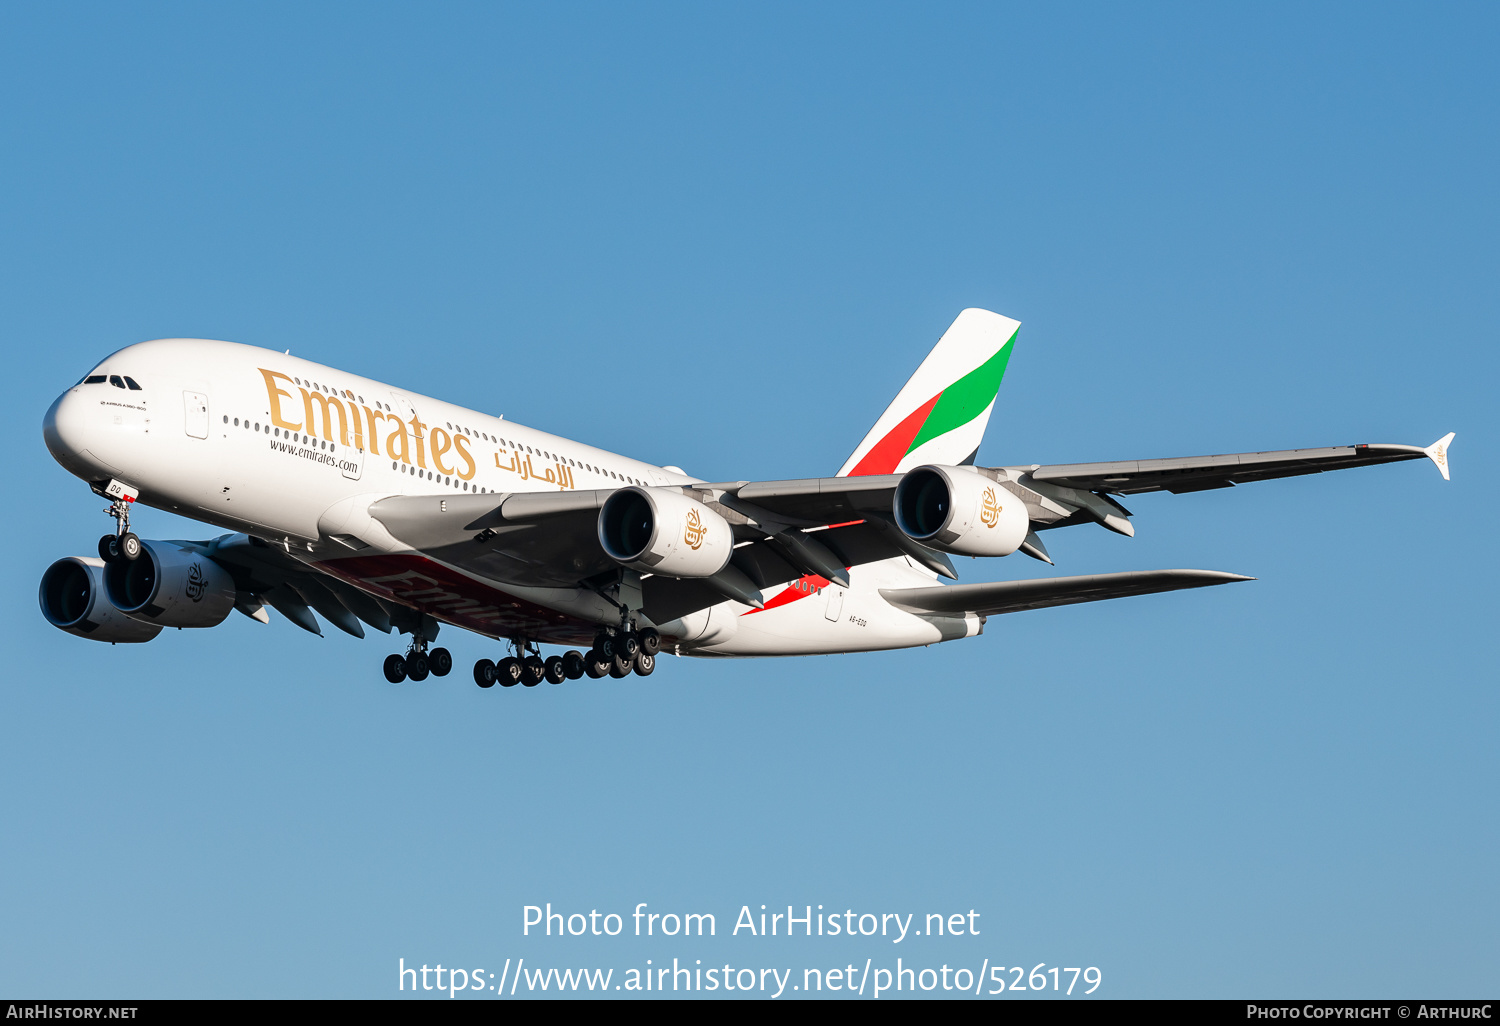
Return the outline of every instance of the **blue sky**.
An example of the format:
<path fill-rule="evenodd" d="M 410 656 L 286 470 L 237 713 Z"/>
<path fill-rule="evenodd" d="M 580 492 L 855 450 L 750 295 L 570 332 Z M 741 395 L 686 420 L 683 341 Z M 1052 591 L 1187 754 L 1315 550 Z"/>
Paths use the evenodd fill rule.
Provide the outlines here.
<path fill-rule="evenodd" d="M 1109 997 L 1471 995 L 1493 991 L 1500 940 L 1495 569 L 1497 260 L 1495 10 L 1487 5 L 1078 6 L 326 5 L 13 5 L 0 14 L 0 324 L 8 365 L 5 626 L 9 654 L 0 693 L 0 992 L 41 996 L 392 996 L 398 960 L 498 969 L 504 961 L 624 968 L 675 958 L 797 968 L 905 956 L 908 964 L 1100 966 Z M 393 689 L 378 674 L 392 644 L 248 621 L 111 649 L 50 630 L 35 607 L 36 580 L 55 557 L 89 552 L 109 521 L 42 446 L 39 420 L 54 396 L 107 352 L 150 337 L 211 336 L 280 349 L 718 480 L 824 475 L 836 469 L 954 316 L 972 305 L 1024 322 L 979 460 L 993 464 L 1117 459 L 1381 441 L 1425 444 L 1456 430 L 1453 483 L 1415 463 L 1189 495 L 1137 497 L 1134 540 L 1081 526 L 1047 538 L 1058 570 L 1020 558 L 960 565 L 966 581 L 1177 566 L 1234 570 L 1255 584 L 992 618 L 982 638 L 912 652 L 778 661 L 665 661 L 650 680 L 482 693 L 464 669 L 495 646 L 447 632 L 460 669 L 444 681 Z M 981 937 L 883 943 L 723 936 L 742 904 L 914 913 L 981 911 Z M 549 902 L 562 909 L 713 911 L 722 936 L 700 942 L 522 938 L 521 906 Z M 146 537 L 210 537 L 214 530 L 145 510 L 135 524 Z"/>

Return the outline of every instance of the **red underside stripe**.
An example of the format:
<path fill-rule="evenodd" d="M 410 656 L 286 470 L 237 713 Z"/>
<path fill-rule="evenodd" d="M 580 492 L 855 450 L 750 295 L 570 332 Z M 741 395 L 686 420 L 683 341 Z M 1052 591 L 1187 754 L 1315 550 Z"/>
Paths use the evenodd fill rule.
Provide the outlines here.
<path fill-rule="evenodd" d="M 800 578 L 798 582 L 790 582 L 788 587 L 765 603 L 763 609 L 752 609 L 741 615 L 750 615 L 780 607 L 805 598 L 810 597 L 817 592 L 810 590 L 800 590 L 795 586 L 799 582 L 806 587 L 815 589 L 827 586 L 830 582 L 821 576 L 811 575 Z"/>

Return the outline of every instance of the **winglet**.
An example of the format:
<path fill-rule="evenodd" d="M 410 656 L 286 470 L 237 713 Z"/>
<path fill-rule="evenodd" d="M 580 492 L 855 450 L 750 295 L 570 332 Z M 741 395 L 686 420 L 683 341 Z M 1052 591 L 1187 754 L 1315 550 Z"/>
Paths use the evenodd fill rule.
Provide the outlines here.
<path fill-rule="evenodd" d="M 1450 469 L 1447 452 L 1449 446 L 1455 437 L 1455 433 L 1451 432 L 1423 450 L 1437 467 L 1445 480 L 1450 480 Z"/>

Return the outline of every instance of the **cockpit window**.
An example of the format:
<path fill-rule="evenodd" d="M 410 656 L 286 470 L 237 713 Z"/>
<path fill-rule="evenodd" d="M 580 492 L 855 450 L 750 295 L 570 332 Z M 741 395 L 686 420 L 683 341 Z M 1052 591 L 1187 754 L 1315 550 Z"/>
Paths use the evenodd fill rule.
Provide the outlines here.
<path fill-rule="evenodd" d="M 142 390 L 142 387 L 132 378 L 126 375 L 123 379 L 129 390 Z"/>
<path fill-rule="evenodd" d="M 127 388 L 119 375 L 109 375 L 109 383 L 114 386 L 123 389 Z"/>
<path fill-rule="evenodd" d="M 91 375 L 86 377 L 82 384 L 94 384 L 105 383 L 106 379 L 105 375 Z"/>

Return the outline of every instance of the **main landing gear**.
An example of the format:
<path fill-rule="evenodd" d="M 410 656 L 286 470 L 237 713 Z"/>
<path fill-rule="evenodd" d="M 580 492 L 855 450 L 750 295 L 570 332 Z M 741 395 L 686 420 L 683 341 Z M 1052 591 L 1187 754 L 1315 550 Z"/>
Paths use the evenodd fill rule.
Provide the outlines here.
<path fill-rule="evenodd" d="M 590 677 L 597 679 L 606 676 L 622 678 L 633 672 L 641 676 L 649 676 L 655 669 L 655 658 L 660 649 L 660 635 L 654 628 L 647 628 L 638 632 L 626 630 L 602 631 L 596 637 L 594 646 L 586 657 L 586 671 Z"/>
<path fill-rule="evenodd" d="M 519 684 L 532 688 L 544 680 L 555 685 L 587 676 L 593 679 L 606 677 L 624 678 L 632 672 L 647 677 L 654 671 L 656 654 L 660 651 L 660 634 L 654 629 L 648 628 L 639 632 L 602 630 L 588 653 L 571 650 L 561 655 L 542 659 L 535 646 L 522 639 L 515 639 L 511 642 L 516 654 L 494 662 L 482 658 L 473 665 L 474 682 L 481 688 L 489 688 L 498 683 L 504 688 Z"/>
<path fill-rule="evenodd" d="M 142 545 L 138 536 L 131 532 L 129 523 L 130 503 L 123 499 L 115 499 L 104 511 L 116 520 L 117 526 L 115 533 L 102 536 L 99 541 L 98 550 L 100 558 L 107 563 L 119 561 L 133 561 L 138 558 L 142 550 Z"/>
<path fill-rule="evenodd" d="M 497 682 L 503 687 L 511 687 L 520 684 L 526 687 L 534 687 L 544 681 L 555 685 L 569 679 L 578 679 L 584 675 L 583 656 L 576 651 L 570 651 L 561 656 L 541 657 L 535 645 L 520 638 L 511 641 L 515 654 L 496 663 L 486 659 L 480 659 L 474 665 L 474 681 L 482 688 L 490 688 Z"/>
<path fill-rule="evenodd" d="M 453 664 L 451 653 L 447 649 L 439 647 L 429 650 L 427 640 L 419 637 L 414 639 L 406 655 L 394 654 L 387 657 L 383 665 L 384 675 L 391 684 L 399 684 L 408 679 L 418 682 L 426 679 L 429 674 L 440 677 L 445 676 L 451 671 Z"/>

